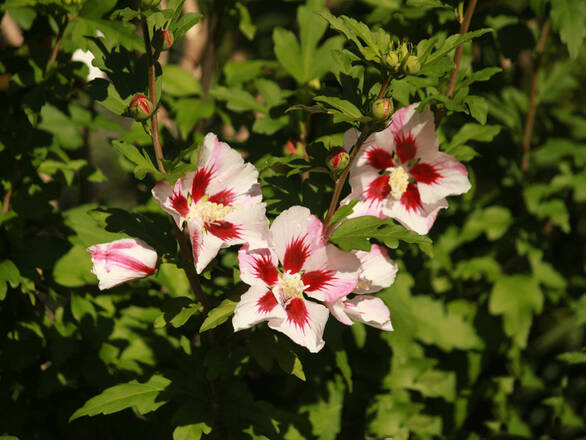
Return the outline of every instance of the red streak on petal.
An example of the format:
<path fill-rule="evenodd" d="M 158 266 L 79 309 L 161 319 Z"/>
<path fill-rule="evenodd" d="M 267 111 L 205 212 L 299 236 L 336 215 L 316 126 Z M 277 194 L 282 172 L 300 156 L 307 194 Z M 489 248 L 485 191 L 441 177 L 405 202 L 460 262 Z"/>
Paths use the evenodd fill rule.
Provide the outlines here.
<path fill-rule="evenodd" d="M 229 189 L 225 189 L 213 195 L 209 199 L 209 201 L 214 203 L 221 204 L 225 206 L 231 206 L 235 198 L 235 193 Z"/>
<path fill-rule="evenodd" d="M 199 256 L 199 237 L 200 231 L 198 230 L 191 231 L 192 256 L 193 255 L 194 264 L 197 264 Z"/>
<path fill-rule="evenodd" d="M 134 272 L 143 273 L 150 276 L 155 271 L 155 267 L 150 267 L 141 262 L 133 257 L 116 252 L 111 249 L 104 251 L 97 250 L 91 253 L 93 259 L 97 261 L 105 261 L 106 271 L 109 271 L 109 266 L 116 266 Z"/>
<path fill-rule="evenodd" d="M 278 303 L 272 291 L 268 290 L 265 295 L 264 295 L 257 301 L 258 311 L 260 313 L 267 313 L 271 311 Z"/>
<path fill-rule="evenodd" d="M 415 140 L 410 132 L 406 137 L 401 131 L 395 137 L 396 149 L 397 155 L 401 162 L 401 163 L 405 163 L 414 158 L 416 154 L 417 148 Z"/>
<path fill-rule="evenodd" d="M 308 287 L 304 290 L 309 292 L 322 289 L 322 288 L 330 286 L 331 282 L 334 278 L 331 271 L 325 270 L 318 270 L 314 271 L 307 272 L 301 276 L 304 285 Z"/>
<path fill-rule="evenodd" d="M 170 198 L 171 205 L 181 216 L 186 217 L 189 213 L 189 208 L 187 199 L 181 193 L 177 193 L 174 191 Z"/>
<path fill-rule="evenodd" d="M 206 167 L 198 170 L 195 174 L 193 179 L 191 195 L 192 197 L 192 202 L 196 203 L 205 195 L 205 191 L 209 184 L 212 177 L 213 172 L 213 168 Z"/>
<path fill-rule="evenodd" d="M 380 171 L 395 165 L 394 164 L 392 157 L 388 152 L 380 148 L 375 147 L 368 150 L 366 153 L 369 165 L 374 168 Z"/>
<path fill-rule="evenodd" d="M 304 240 L 306 236 L 298 237 L 292 240 L 286 248 L 283 263 L 283 267 L 284 271 L 288 271 L 291 273 L 298 273 L 302 268 L 304 263 L 309 256 L 309 246 L 305 244 Z"/>
<path fill-rule="evenodd" d="M 270 286 L 275 284 L 278 280 L 278 270 L 273 264 L 270 259 L 270 257 L 266 255 L 263 255 L 257 258 L 254 258 L 253 269 L 257 277 L 263 280 L 266 284 Z"/>
<path fill-rule="evenodd" d="M 106 254 L 110 251 L 116 249 L 129 249 L 138 245 L 130 241 L 125 241 L 123 242 L 112 243 L 107 245 L 107 250 L 103 252 Z M 102 252 L 100 251 L 96 251 L 101 254 Z"/>
<path fill-rule="evenodd" d="M 214 235 L 224 241 L 241 238 L 241 233 L 240 228 L 232 223 L 221 220 L 223 221 L 209 222 L 205 222 L 205 227 L 208 232 Z"/>
<path fill-rule="evenodd" d="M 287 305 L 285 309 L 288 316 L 288 321 L 294 323 L 298 327 L 302 329 L 310 322 L 308 318 L 309 314 L 307 308 L 303 299 L 299 298 L 293 298 Z"/>
<path fill-rule="evenodd" d="M 384 199 L 391 193 L 391 188 L 388 182 L 388 176 L 382 176 L 378 177 L 371 182 L 365 192 L 365 196 L 367 200 L 374 201 L 379 201 Z"/>
<path fill-rule="evenodd" d="M 409 211 L 415 211 L 422 206 L 419 192 L 416 185 L 413 183 L 409 183 L 408 187 L 402 196 L 400 200 L 401 204 Z"/>
<path fill-rule="evenodd" d="M 437 183 L 442 176 L 436 170 L 433 165 L 425 163 L 418 163 L 412 167 L 409 171 L 412 177 L 419 183 L 428 184 L 432 184 Z"/>

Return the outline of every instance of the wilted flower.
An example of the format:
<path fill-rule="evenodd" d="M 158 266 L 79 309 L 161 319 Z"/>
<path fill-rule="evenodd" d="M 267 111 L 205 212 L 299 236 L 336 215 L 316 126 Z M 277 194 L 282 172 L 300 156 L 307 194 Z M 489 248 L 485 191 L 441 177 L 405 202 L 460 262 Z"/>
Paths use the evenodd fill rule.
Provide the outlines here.
<path fill-rule="evenodd" d="M 387 128 L 369 137 L 362 147 L 350 171 L 351 194 L 341 202 L 345 204 L 356 198 L 360 201 L 354 208 L 352 216 L 373 215 L 382 218 L 390 217 L 396 219 L 406 227 L 421 234 L 427 234 L 434 222 L 439 210 L 448 206 L 445 196 L 462 194 L 471 189 L 466 168 L 452 156 L 439 151 L 439 144 L 435 131 L 432 112 L 427 109 L 422 112 L 416 110 L 417 104 L 413 104 L 394 113 L 391 123 Z M 357 130 L 352 129 L 345 133 L 344 144 L 347 149 L 354 144 L 359 134 Z"/>
<path fill-rule="evenodd" d="M 274 221 L 270 229 L 269 248 L 252 250 L 246 245 L 239 250 L 240 278 L 252 287 L 242 296 L 232 320 L 235 332 L 267 320 L 270 327 L 287 335 L 296 343 L 305 346 L 310 352 L 317 352 L 324 346 L 323 333 L 329 314 L 327 308 L 309 298 L 325 302 L 335 302 L 354 290 L 358 281 L 359 260 L 351 254 L 343 252 L 331 244 L 326 244 L 323 234 L 323 225 L 318 218 L 310 214 L 309 209 L 299 206 L 294 206 L 280 214 Z"/>
<path fill-rule="evenodd" d="M 199 156 L 197 171 L 188 173 L 176 182 L 172 189 L 168 181 L 159 181 L 151 191 L 159 206 L 173 217 L 178 227 L 182 230 L 185 221 L 191 242 L 196 270 L 199 274 L 217 254 L 220 248 L 238 244 L 248 243 L 251 249 L 266 246 L 266 237 L 268 233 L 268 221 L 265 215 L 265 204 L 261 202 L 262 195 L 258 181 L 258 172 L 252 164 L 245 163 L 240 155 L 227 144 L 219 141 L 214 133 L 208 133 L 205 138 Z"/>
<path fill-rule="evenodd" d="M 90 246 L 87 250 L 91 255 L 93 266 L 92 271 L 97 277 L 99 281 L 98 289 L 102 290 L 107 289 L 128 281 L 145 277 L 153 274 L 156 268 L 157 258 L 157 254 L 155 250 L 140 239 L 134 238 L 129 238 Z"/>

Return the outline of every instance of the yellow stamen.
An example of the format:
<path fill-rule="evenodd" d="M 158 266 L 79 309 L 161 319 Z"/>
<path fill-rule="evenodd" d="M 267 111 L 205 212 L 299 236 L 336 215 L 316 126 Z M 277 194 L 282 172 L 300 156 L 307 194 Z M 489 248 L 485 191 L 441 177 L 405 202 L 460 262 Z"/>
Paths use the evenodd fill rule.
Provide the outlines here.
<path fill-rule="evenodd" d="M 392 169 L 390 173 L 388 181 L 391 188 L 391 195 L 396 199 L 400 199 L 403 194 L 406 190 L 408 186 L 409 182 L 409 175 L 403 167 L 399 166 Z"/>

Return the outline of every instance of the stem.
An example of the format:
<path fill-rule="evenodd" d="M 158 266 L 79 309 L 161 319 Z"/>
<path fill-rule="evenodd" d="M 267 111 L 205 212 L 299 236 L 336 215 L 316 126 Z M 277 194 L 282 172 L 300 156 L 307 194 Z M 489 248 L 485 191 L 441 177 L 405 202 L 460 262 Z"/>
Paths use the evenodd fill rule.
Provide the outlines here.
<path fill-rule="evenodd" d="M 449 85 L 445 95 L 446 97 L 450 97 L 454 92 L 457 80 L 463 49 L 463 43 L 456 48 L 454 59 L 455 66 L 451 73 Z M 460 23 L 460 34 L 464 34 L 468 32 L 470 24 L 477 2 L 477 0 L 469 0 L 464 16 Z M 435 124 L 437 127 L 445 115 L 447 110 L 444 106 L 436 113 Z"/>
<path fill-rule="evenodd" d="M 47 71 L 50 66 L 55 62 L 58 54 L 63 37 L 66 28 L 69 22 L 69 18 L 66 14 L 62 24 L 60 25 L 56 42 L 49 60 L 46 66 L 45 71 Z"/>
<path fill-rule="evenodd" d="M 163 152 L 159 134 L 156 101 L 155 65 L 146 18 L 142 18 L 142 23 L 143 35 L 147 59 L 147 67 L 150 99 L 154 109 L 151 115 L 151 122 L 152 126 L 151 135 L 158 167 L 161 173 L 167 174 L 162 161 L 163 157 Z M 205 313 L 211 308 L 201 288 L 201 285 L 195 271 L 192 256 L 185 235 L 173 221 L 174 232 L 180 247 L 181 254 L 187 263 L 183 268 L 190 283 L 191 288 L 202 305 Z"/>
<path fill-rule="evenodd" d="M 353 163 L 361 146 L 368 137 L 372 128 L 371 123 L 365 126 L 356 143 L 351 150 L 349 164 L 336 181 L 332 196 L 324 223 L 325 227 L 327 228 L 330 220 L 334 213 L 337 205 L 346 179 Z M 377 99 L 381 99 L 386 93 L 392 78 L 390 74 L 384 81 L 378 94 Z"/>
<path fill-rule="evenodd" d="M 149 90 L 149 97 L 153 105 L 153 111 L 151 115 L 151 134 L 157 162 L 157 166 L 162 173 L 166 173 L 162 160 L 164 156 L 160 139 L 159 134 L 158 124 L 156 88 L 155 71 L 155 60 L 154 60 L 146 18 L 142 18 L 142 23 L 143 35 L 147 59 L 148 80 Z"/>
<path fill-rule="evenodd" d="M 521 165 L 521 171 L 525 175 L 529 168 L 529 158 L 531 145 L 531 141 L 535 120 L 537 105 L 537 94 L 538 74 L 540 65 L 540 61 L 539 57 L 544 49 L 551 26 L 551 22 L 549 18 L 544 23 L 542 28 L 541 35 L 535 50 L 536 58 L 536 65 L 533 71 L 530 84 L 529 97 L 529 105 L 527 117 L 525 123 L 523 141 L 523 157 Z"/>

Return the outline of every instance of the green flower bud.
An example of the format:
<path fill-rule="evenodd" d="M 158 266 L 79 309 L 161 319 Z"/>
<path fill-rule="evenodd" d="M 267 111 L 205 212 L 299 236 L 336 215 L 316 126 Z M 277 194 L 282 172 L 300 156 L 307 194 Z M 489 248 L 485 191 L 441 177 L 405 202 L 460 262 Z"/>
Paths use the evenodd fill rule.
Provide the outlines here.
<path fill-rule="evenodd" d="M 340 147 L 333 147 L 330 151 L 326 159 L 326 164 L 329 170 L 333 172 L 338 173 L 344 170 L 348 166 L 350 159 L 349 155 L 344 148 Z"/>
<path fill-rule="evenodd" d="M 149 98 L 142 94 L 136 94 L 130 103 L 128 109 L 128 113 L 138 121 L 143 121 L 147 119 L 151 114 L 153 110 L 153 105 Z"/>
<path fill-rule="evenodd" d="M 400 67 L 400 60 L 396 52 L 393 51 L 388 53 L 385 56 L 384 61 L 386 65 L 390 70 L 395 71 Z"/>
<path fill-rule="evenodd" d="M 398 54 L 401 61 L 402 62 L 406 60 L 406 59 L 409 55 L 409 51 L 408 47 L 406 43 L 403 43 L 399 46 L 398 50 Z"/>
<path fill-rule="evenodd" d="M 420 69 L 420 63 L 417 56 L 411 55 L 406 60 L 403 66 L 403 71 L 405 75 L 414 75 L 418 73 Z"/>
<path fill-rule="evenodd" d="M 380 120 L 386 120 L 392 114 L 394 107 L 391 99 L 387 98 L 376 99 L 372 105 L 372 115 L 375 119 Z"/>

